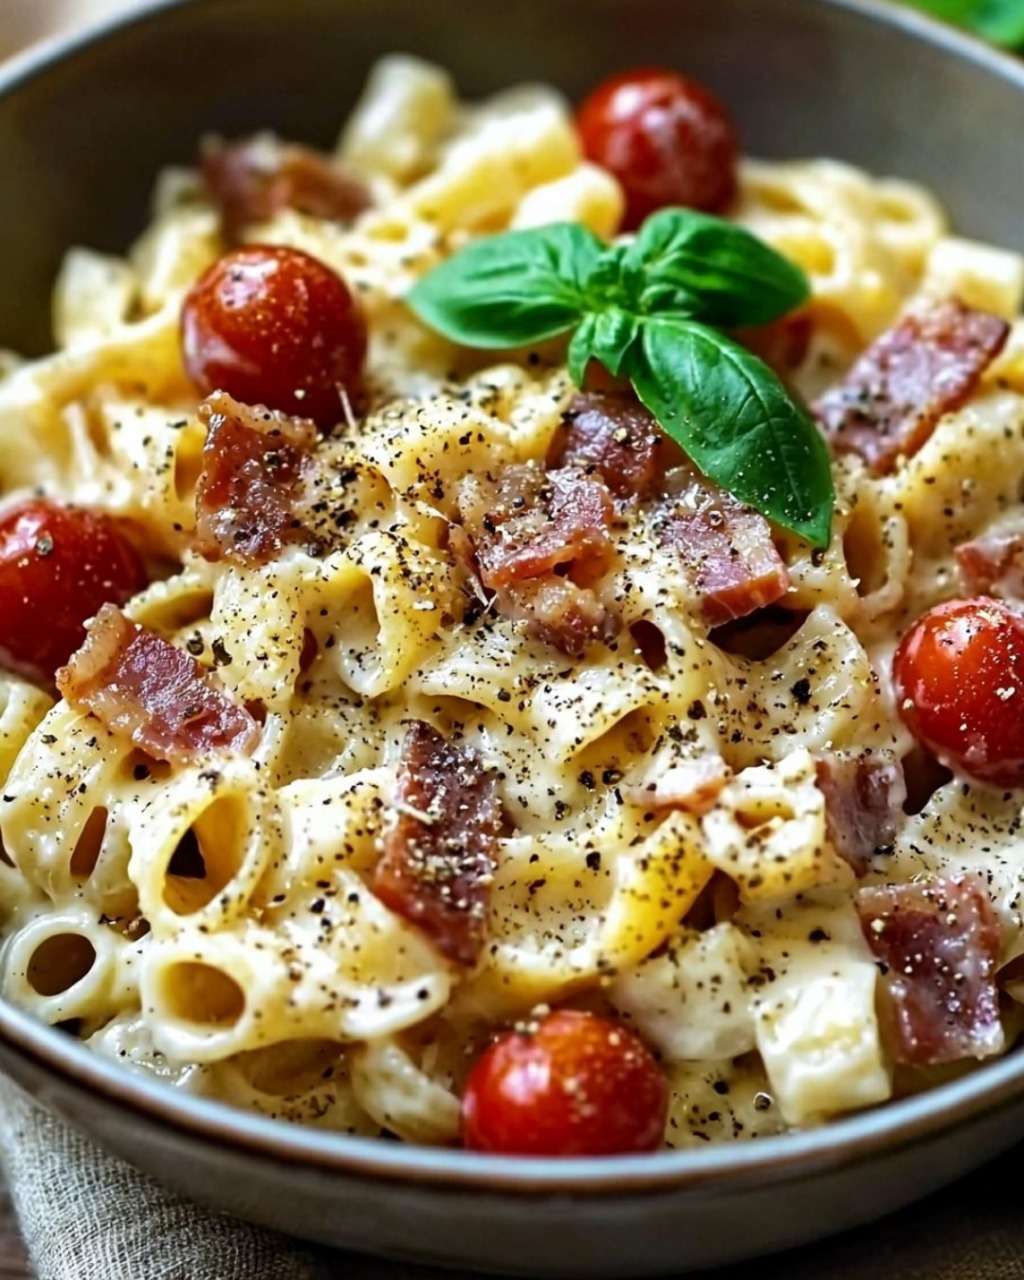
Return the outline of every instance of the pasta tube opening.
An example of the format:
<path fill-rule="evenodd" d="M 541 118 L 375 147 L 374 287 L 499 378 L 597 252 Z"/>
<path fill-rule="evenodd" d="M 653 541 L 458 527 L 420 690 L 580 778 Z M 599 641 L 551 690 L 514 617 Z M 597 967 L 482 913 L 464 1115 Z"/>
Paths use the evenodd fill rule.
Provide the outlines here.
<path fill-rule="evenodd" d="M 26 977 L 29 984 L 38 995 L 48 997 L 59 995 L 68 991 L 88 975 L 96 961 L 96 950 L 89 939 L 78 933 L 59 933 L 46 938 L 34 951 L 27 966 Z"/>
<path fill-rule="evenodd" d="M 233 1027 L 241 1018 L 245 1008 L 245 996 L 239 984 L 227 973 L 208 964 L 196 962 L 180 962 L 166 968 L 162 975 L 160 994 L 167 1011 L 172 1017 L 182 1022 L 217 1028 Z"/>

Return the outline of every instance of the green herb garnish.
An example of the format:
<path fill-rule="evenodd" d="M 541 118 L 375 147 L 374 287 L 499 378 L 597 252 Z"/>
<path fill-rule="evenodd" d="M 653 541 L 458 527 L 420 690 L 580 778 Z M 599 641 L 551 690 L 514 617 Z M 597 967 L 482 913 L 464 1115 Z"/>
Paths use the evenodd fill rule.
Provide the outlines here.
<path fill-rule="evenodd" d="M 573 331 L 567 358 L 571 377 L 580 386 L 590 358 L 631 381 L 637 394 L 662 427 L 712 480 L 781 526 L 822 547 L 828 544 L 834 496 L 828 453 L 823 438 L 805 410 L 793 401 L 774 372 L 720 328 L 768 323 L 807 300 L 808 284 L 804 273 L 751 234 L 727 221 L 683 209 L 666 209 L 649 218 L 631 243 L 608 246 L 579 224 L 556 224 L 476 240 L 428 274 L 410 292 L 407 301 L 422 321 L 456 343 L 493 350 L 528 344 Z"/>
<path fill-rule="evenodd" d="M 1024 47 L 1024 0 L 907 0 L 912 6 L 929 12 L 933 15 L 971 30 L 984 38 L 1011 48 Z"/>

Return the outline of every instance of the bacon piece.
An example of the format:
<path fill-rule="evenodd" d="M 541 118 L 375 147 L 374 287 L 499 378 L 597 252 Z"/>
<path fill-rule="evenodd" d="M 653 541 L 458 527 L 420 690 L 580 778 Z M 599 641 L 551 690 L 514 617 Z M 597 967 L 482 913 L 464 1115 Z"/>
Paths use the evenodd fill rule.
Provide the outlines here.
<path fill-rule="evenodd" d="M 591 589 L 578 586 L 570 579 L 552 573 L 499 589 L 496 595 L 497 607 L 504 617 L 527 623 L 530 634 L 553 646 L 569 656 L 580 657 L 591 642 L 612 640 L 620 628 L 617 616 L 606 608 Z"/>
<path fill-rule="evenodd" d="M 534 464 L 512 464 L 503 469 L 496 480 L 479 476 L 467 476 L 459 489 L 458 506 L 464 529 L 449 542 L 456 557 L 465 560 L 467 536 L 483 585 L 496 592 L 496 605 L 505 617 L 526 621 L 532 634 L 570 655 L 580 655 L 590 640 L 611 638 L 617 632 L 618 622 L 588 587 L 605 572 L 613 550 L 608 531 L 612 514 L 611 498 L 603 482 L 572 466 L 545 472 Z"/>
<path fill-rule="evenodd" d="M 770 526 L 764 518 L 688 466 L 680 466 L 669 476 L 674 491 L 655 511 L 653 522 L 656 540 L 679 551 L 692 586 L 701 599 L 705 619 L 712 627 L 743 617 L 780 599 L 789 588 L 789 574 L 771 538 Z"/>
<path fill-rule="evenodd" d="M 911 313 L 882 335 L 860 356 L 842 382 L 819 399 L 814 412 L 837 450 L 857 452 L 878 475 L 890 471 L 900 456 L 912 457 L 928 439 L 941 416 L 962 406 L 976 387 L 986 367 L 1003 347 L 1010 328 L 1004 320 L 952 299 L 931 304 L 928 309 Z"/>
<path fill-rule="evenodd" d="M 827 833 L 833 846 L 859 877 L 869 870 L 869 860 L 874 854 L 890 852 L 904 820 L 903 803 L 906 797 L 906 788 L 902 771 L 898 764 L 876 755 L 842 756 L 830 753 L 816 760 L 817 785 L 825 796 Z"/>
<path fill-rule="evenodd" d="M 196 491 L 197 527 L 194 547 L 208 560 L 227 558 L 250 564 L 264 563 L 275 556 L 285 543 L 303 535 L 294 513 L 304 463 L 318 441 L 315 423 L 256 406 L 243 405 L 224 392 L 215 392 L 200 405 L 199 416 L 207 426 L 202 469 Z"/>
<path fill-rule="evenodd" d="M 989 533 L 955 548 L 956 562 L 966 593 L 970 595 L 993 595 L 1012 600 L 1024 600 L 1024 530 Z"/>
<path fill-rule="evenodd" d="M 372 890 L 388 907 L 422 929 L 448 959 L 466 966 L 474 964 L 483 945 L 487 910 L 503 815 L 494 773 L 486 769 L 475 751 L 449 743 L 429 725 L 415 720 L 405 736 L 398 770 L 395 803 L 397 812 L 374 873 Z"/>
<path fill-rule="evenodd" d="M 667 464 L 678 460 L 679 450 L 660 429 L 652 414 L 631 395 L 608 392 L 585 392 L 575 396 L 566 411 L 564 428 L 557 436 L 549 461 L 552 466 L 575 466 L 600 477 L 614 496 L 624 501 L 649 497 L 660 489 Z"/>
<path fill-rule="evenodd" d="M 613 512 L 606 485 L 576 468 L 565 468 L 546 472 L 533 463 L 507 465 L 494 481 L 482 476 L 468 476 L 461 485 L 457 503 L 463 524 L 473 544 L 483 583 L 493 589 L 547 574 L 562 566 L 573 566 L 575 580 L 593 581 L 606 569 L 612 550 L 608 530 Z"/>
<path fill-rule="evenodd" d="M 213 753 L 249 753 L 259 738 L 259 725 L 248 711 L 232 702 L 217 682 L 188 653 L 126 617 L 117 607 L 105 604 L 89 628 L 85 644 L 57 674 L 58 689 L 71 706 L 94 714 L 111 732 L 126 737 L 154 758 L 177 764 L 186 764 Z"/>
<path fill-rule="evenodd" d="M 986 887 L 976 874 L 965 874 L 930 881 L 859 889 L 856 904 L 865 938 L 882 968 L 883 1009 L 891 1054 L 897 1062 L 926 1065 L 990 1056 L 1004 1047 L 995 976 L 1000 944 L 999 928 Z"/>
<path fill-rule="evenodd" d="M 700 817 L 710 811 L 731 775 L 731 771 L 718 753 L 708 753 L 693 759 L 679 761 L 650 779 L 628 789 L 626 795 L 631 803 L 653 809 L 683 809 Z"/>
<path fill-rule="evenodd" d="M 248 225 L 266 221 L 283 209 L 291 208 L 319 218 L 350 220 L 372 203 L 367 188 L 324 154 L 300 145 L 283 142 L 270 134 L 259 134 L 230 144 L 219 138 L 204 139 L 200 152 L 201 177 L 212 199 L 219 206 L 226 236 L 233 240 Z"/>

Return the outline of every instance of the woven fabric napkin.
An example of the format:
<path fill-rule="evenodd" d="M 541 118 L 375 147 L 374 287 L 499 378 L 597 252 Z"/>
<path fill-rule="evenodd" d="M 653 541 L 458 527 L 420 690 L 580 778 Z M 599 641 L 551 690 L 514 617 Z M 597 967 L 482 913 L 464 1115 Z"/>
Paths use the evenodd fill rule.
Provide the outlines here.
<path fill-rule="evenodd" d="M 199 1208 L 103 1152 L 39 1108 L 14 1087 L 0 1082 L 0 1149 L 17 1215 L 39 1280 L 342 1280 L 459 1280 L 453 1274 L 310 1247 Z M 770 1259 L 704 1274 L 704 1280 L 749 1280 L 753 1264 L 761 1280 L 1018 1280 L 1024 1280 L 1024 1241 L 1020 1190 L 1020 1153 L 1012 1152 L 980 1172 L 889 1219 L 857 1229 L 841 1237 Z M 566 1240 L 566 1256 L 572 1258 L 572 1240 Z"/>
<path fill-rule="evenodd" d="M 77 1133 L 33 1104 L 22 1092 L 6 1082 L 0 1085 L 0 1148 L 12 1200 L 38 1280 L 320 1280 L 326 1274 L 309 1250 L 280 1236 L 198 1208 L 89 1143 Z"/>

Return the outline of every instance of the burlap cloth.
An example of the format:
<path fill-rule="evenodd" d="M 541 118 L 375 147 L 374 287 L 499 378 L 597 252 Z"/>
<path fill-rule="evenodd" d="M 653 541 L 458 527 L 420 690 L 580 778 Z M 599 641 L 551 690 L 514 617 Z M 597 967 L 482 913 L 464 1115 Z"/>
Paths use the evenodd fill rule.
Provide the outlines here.
<path fill-rule="evenodd" d="M 313 1248 L 211 1213 L 181 1199 L 101 1151 L 38 1108 L 8 1085 L 0 1085 L 0 1148 L 12 1196 L 38 1280 L 341 1280 L 459 1280 L 448 1273 Z M 814 1280 L 1011 1280 L 1024 1276 L 1024 1194 L 1020 1154 L 1012 1152 L 976 1175 L 889 1219 L 805 1249 L 712 1273 L 716 1280 Z"/>

